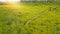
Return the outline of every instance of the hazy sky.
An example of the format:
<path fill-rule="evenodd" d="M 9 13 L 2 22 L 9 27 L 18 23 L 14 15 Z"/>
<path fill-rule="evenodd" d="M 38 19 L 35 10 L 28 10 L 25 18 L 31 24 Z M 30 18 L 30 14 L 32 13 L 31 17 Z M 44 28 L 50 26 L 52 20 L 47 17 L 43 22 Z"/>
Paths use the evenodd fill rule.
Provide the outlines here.
<path fill-rule="evenodd" d="M 17 2 L 21 0 L 19 0 L 0 0 L 0 2 Z"/>

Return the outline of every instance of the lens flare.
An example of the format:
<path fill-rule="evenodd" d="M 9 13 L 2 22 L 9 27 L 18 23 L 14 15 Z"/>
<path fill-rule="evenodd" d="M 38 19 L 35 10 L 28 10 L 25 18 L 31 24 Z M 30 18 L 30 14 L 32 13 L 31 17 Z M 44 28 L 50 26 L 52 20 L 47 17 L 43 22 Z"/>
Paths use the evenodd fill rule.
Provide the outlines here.
<path fill-rule="evenodd" d="M 21 0 L 0 0 L 0 2 L 19 2 Z"/>
<path fill-rule="evenodd" d="M 10 9 L 15 8 L 13 9 L 18 8 L 19 8 L 20 4 L 19 6 L 20 0 L 0 0 L 0 2 L 3 2 L 5 7 L 12 8 Z"/>

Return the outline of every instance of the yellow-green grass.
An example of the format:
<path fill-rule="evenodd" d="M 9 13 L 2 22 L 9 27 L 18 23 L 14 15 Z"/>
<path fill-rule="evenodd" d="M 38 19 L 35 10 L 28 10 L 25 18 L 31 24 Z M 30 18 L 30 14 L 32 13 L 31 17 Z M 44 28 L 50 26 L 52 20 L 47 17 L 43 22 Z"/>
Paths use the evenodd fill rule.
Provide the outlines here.
<path fill-rule="evenodd" d="M 19 7 L 19 9 L 16 10 L 16 9 L 12 9 L 10 8 L 10 9 L 1 5 L 0 5 L 0 34 L 57 34 L 57 33 L 60 34 L 60 28 L 59 27 L 60 27 L 60 7 L 59 6 L 60 6 L 60 4 L 57 4 L 57 3 L 47 3 L 47 4 L 43 4 L 44 3 L 36 5 L 37 4 L 31 3 L 32 4 L 28 3 L 28 4 L 23 4 L 22 2 L 23 6 L 22 7 Z M 51 6 L 55 6 L 56 7 L 56 9 L 53 9 L 51 10 Z M 57 26 L 59 28 L 59 32 L 58 32 Z M 37 17 L 36 16 L 37 16 Z M 35 18 L 36 17 L 36 18 Z"/>

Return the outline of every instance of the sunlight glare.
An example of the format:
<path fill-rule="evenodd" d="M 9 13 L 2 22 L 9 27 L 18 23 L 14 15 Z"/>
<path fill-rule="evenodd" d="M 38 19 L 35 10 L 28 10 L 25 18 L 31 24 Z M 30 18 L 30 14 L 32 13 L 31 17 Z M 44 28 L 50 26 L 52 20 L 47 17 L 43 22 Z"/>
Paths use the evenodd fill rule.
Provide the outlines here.
<path fill-rule="evenodd" d="M 0 2 L 11 2 L 9 3 L 16 2 L 20 2 L 20 0 L 0 0 Z"/>
<path fill-rule="evenodd" d="M 2 2 L 7 3 L 3 6 L 13 9 L 19 9 L 17 8 L 21 7 L 20 2 L 20 0 L 0 0 L 0 2 Z"/>

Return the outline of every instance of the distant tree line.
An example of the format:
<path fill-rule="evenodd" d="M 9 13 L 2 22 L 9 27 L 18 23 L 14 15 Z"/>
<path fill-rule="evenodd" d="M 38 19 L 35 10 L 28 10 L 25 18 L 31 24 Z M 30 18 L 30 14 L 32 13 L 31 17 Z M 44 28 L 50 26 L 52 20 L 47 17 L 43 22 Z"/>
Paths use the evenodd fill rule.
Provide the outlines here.
<path fill-rule="evenodd" d="M 21 2 L 42 2 L 40 1 L 49 2 L 56 2 L 60 3 L 60 0 L 21 0 Z"/>
<path fill-rule="evenodd" d="M 60 0 L 20 0 L 23 1 L 60 1 Z"/>

